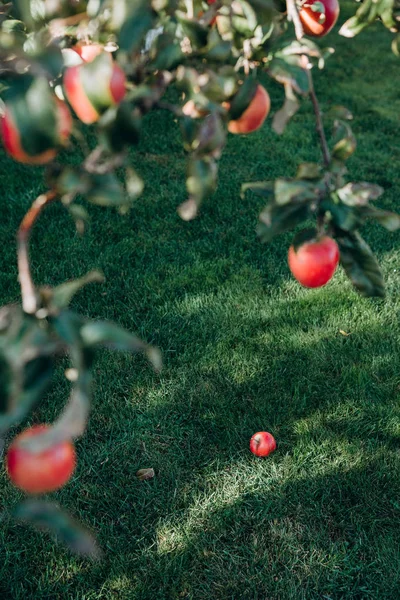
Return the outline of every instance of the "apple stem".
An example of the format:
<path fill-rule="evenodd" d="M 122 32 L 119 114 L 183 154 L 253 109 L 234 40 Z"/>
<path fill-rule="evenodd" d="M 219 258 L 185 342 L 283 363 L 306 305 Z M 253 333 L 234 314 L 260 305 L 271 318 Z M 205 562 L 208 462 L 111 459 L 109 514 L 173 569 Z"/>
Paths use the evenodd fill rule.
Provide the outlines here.
<path fill-rule="evenodd" d="M 50 191 L 37 197 L 21 222 L 17 235 L 18 251 L 18 268 L 19 280 L 21 288 L 22 304 L 24 312 L 30 314 L 35 314 L 38 307 L 38 300 L 36 290 L 32 278 L 30 266 L 29 251 L 29 242 L 32 229 L 37 219 L 45 207 L 57 198 L 56 191 Z"/>

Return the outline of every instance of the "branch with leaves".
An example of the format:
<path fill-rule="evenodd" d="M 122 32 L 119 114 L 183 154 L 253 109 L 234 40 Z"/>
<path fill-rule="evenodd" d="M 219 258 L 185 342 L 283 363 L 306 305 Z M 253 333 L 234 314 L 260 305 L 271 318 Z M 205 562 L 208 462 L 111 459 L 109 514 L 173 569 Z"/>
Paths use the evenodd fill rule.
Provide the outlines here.
<path fill-rule="evenodd" d="M 4 306 L 0 311 L 0 353 L 6 367 L 5 410 L 0 416 L 0 440 L 21 423 L 44 396 L 51 381 L 57 357 L 69 355 L 71 365 L 64 374 L 71 384 L 71 394 L 57 421 L 50 426 L 15 438 L 12 447 L 13 457 L 28 453 L 40 470 L 41 454 L 66 443 L 72 458 L 74 440 L 84 434 L 90 411 L 93 352 L 100 346 L 131 352 L 143 352 L 157 371 L 162 365 L 159 352 L 113 323 L 91 321 L 69 309 L 70 300 L 85 285 L 103 280 L 97 271 L 54 288 L 39 286 L 32 279 L 28 246 L 32 228 L 46 206 L 60 201 L 74 220 L 80 233 L 89 215 L 82 201 L 127 213 L 141 195 L 145 184 L 130 163 L 130 151 L 135 149 L 149 112 L 168 109 L 180 123 L 183 145 L 188 157 L 187 175 L 178 212 L 184 220 L 194 219 L 217 186 L 218 166 L 228 135 L 250 134 L 263 126 L 271 107 L 268 89 L 258 81 L 258 74 L 264 73 L 282 85 L 284 102 L 271 121 L 275 132 L 282 134 L 304 99 L 311 99 L 323 163 L 300 163 L 295 177 L 244 184 L 241 192 L 251 191 L 268 199 L 257 231 L 263 243 L 292 228 L 307 226 L 295 239 L 288 256 L 293 274 L 299 252 L 322 241 L 327 252 L 333 249 L 331 278 L 340 254 L 341 265 L 358 291 L 367 296 L 384 295 L 384 281 L 377 261 L 358 231 L 367 219 L 373 219 L 392 232 L 400 227 L 400 217 L 371 205 L 384 191 L 374 184 L 346 181 L 346 162 L 357 147 L 349 122 L 353 116 L 341 106 L 324 115 L 315 94 L 313 73 L 324 66 L 332 51 L 315 43 L 333 28 L 340 12 L 337 0 L 286 1 L 254 0 L 177 0 L 80 2 L 76 6 L 66 0 L 42 3 L 40 12 L 34 0 L 0 3 L 0 128 L 4 147 L 12 159 L 30 166 L 44 165 L 45 191 L 35 201 L 22 222 L 17 239 L 22 306 Z M 18 519 L 55 532 L 75 551 L 95 556 L 100 553 L 91 535 L 53 504 L 38 500 L 25 502 L 13 512 Z M 364 1 L 354 20 L 342 27 L 341 34 L 356 34 L 378 16 L 391 29 L 398 31 L 398 3 Z M 51 491 L 66 483 L 75 465 L 69 464 L 68 477 L 51 483 L 24 479 L 23 465 L 18 473 L 8 463 L 11 480 L 25 491 Z M 329 118 L 333 126 L 333 138 L 328 144 L 324 125 Z M 85 137 L 88 126 L 97 144 L 90 149 Z M 308 286 L 309 278 L 298 275 L 299 281 Z M 80 153 L 80 164 L 69 158 Z M 329 279 L 320 279 L 313 284 L 324 285 Z"/>

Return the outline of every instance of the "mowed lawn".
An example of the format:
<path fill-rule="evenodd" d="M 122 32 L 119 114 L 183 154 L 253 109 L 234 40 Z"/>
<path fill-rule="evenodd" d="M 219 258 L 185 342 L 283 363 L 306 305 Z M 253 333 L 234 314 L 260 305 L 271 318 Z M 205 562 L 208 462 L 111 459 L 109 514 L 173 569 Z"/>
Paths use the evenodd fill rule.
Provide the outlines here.
<path fill-rule="evenodd" d="M 106 556 L 101 564 L 79 560 L 45 535 L 6 521 L 0 529 L 0 598 L 20 600 L 203 600 L 398 599 L 400 595 L 400 323 L 400 236 L 373 225 L 364 234 L 379 256 L 387 283 L 387 299 L 376 301 L 358 297 L 340 270 L 328 287 L 313 291 L 302 289 L 290 276 L 285 258 L 292 235 L 285 235 L 263 247 L 254 232 L 263 201 L 250 195 L 240 200 L 240 182 L 294 174 L 297 163 L 319 157 L 310 104 L 306 101 L 283 137 L 273 134 L 269 123 L 251 137 L 230 137 L 220 168 L 219 191 L 204 205 L 200 217 L 192 223 L 181 222 L 175 209 L 185 198 L 184 180 L 185 164 L 178 127 L 167 114 L 151 115 L 132 161 L 147 183 L 144 194 L 127 217 L 90 206 L 91 230 L 81 239 L 61 206 L 50 208 L 37 226 L 32 247 L 35 281 L 53 285 L 97 267 L 105 271 L 106 284 L 90 286 L 75 299 L 74 308 L 92 317 L 113 319 L 161 348 L 166 366 L 160 376 L 153 373 L 143 358 L 100 351 L 95 367 L 96 379 L 93 410 L 87 435 L 77 443 L 79 462 L 75 477 L 65 489 L 51 496 L 95 531 Z M 353 180 L 371 180 L 387 189 L 379 204 L 388 209 L 400 208 L 399 60 L 390 53 L 390 35 L 378 25 L 351 42 L 332 34 L 325 43 L 337 44 L 337 53 L 329 60 L 326 72 L 316 73 L 316 88 L 322 105 L 344 104 L 354 112 L 359 148 L 348 164 Z M 16 165 L 1 153 L 1 304 L 18 300 L 14 236 L 18 224 L 33 198 L 44 189 L 40 170 Z M 69 395 L 60 369 L 51 391 L 34 417 L 35 422 L 54 419 Z M 258 430 L 270 430 L 277 439 L 278 450 L 266 460 L 255 459 L 248 450 L 249 437 Z M 23 496 L 10 486 L 3 468 L 0 475 L 1 509 L 14 505 Z M 143 484 L 134 476 L 138 468 L 154 467 L 156 478 Z M 282 89 L 268 82 L 275 111 L 283 100 Z"/>

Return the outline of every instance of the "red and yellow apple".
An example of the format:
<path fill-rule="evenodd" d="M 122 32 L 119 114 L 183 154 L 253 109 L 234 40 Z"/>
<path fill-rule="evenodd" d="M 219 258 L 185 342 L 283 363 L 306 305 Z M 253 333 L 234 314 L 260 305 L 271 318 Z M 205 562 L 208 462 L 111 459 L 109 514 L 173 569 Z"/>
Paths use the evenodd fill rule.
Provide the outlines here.
<path fill-rule="evenodd" d="M 65 95 L 77 116 L 83 123 L 90 124 L 98 121 L 100 117 L 109 107 L 122 101 L 126 92 L 126 79 L 124 71 L 113 59 L 110 53 L 103 51 L 97 47 L 93 50 L 85 49 L 82 45 L 79 50 L 84 61 L 81 65 L 70 66 L 65 70 L 63 82 Z"/>
<path fill-rule="evenodd" d="M 228 128 L 229 132 L 236 134 L 245 134 L 255 131 L 261 127 L 269 113 L 271 104 L 269 95 L 263 86 L 259 84 L 257 87 L 256 92 L 248 107 L 238 119 L 229 121 Z"/>
<path fill-rule="evenodd" d="M 57 156 L 57 147 L 65 145 L 70 135 L 72 128 L 72 116 L 66 104 L 54 96 L 47 107 L 49 111 L 54 111 L 55 115 L 54 124 L 54 130 L 52 138 L 45 142 L 45 147 L 39 151 L 33 150 L 34 146 L 31 142 L 38 136 L 42 137 L 40 122 L 36 121 L 33 117 L 26 120 L 22 123 L 19 117 L 21 112 L 15 110 L 16 104 L 6 102 L 4 112 L 0 120 L 0 131 L 4 146 L 8 154 L 18 161 L 22 163 L 34 165 L 42 165 L 52 161 Z M 29 115 L 29 107 L 26 105 L 27 114 Z"/>
<path fill-rule="evenodd" d="M 329 33 L 336 23 L 340 12 L 340 8 L 338 0 L 306 0 L 303 4 L 299 12 L 300 19 L 302 23 L 305 34 L 314 37 L 323 37 Z M 324 6 L 324 12 L 311 9 L 316 2 Z"/>

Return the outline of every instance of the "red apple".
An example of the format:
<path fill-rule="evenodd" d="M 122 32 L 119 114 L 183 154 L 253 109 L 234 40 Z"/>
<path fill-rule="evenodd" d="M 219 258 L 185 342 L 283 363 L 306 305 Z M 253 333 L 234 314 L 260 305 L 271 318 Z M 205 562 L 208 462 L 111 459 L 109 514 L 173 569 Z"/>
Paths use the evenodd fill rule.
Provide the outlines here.
<path fill-rule="evenodd" d="M 70 104 L 78 117 L 83 123 L 90 124 L 96 122 L 107 108 L 118 103 L 124 98 L 126 91 L 126 79 L 125 74 L 121 67 L 115 62 L 110 54 L 103 51 L 89 62 L 69 67 L 65 70 L 63 83 L 65 94 Z"/>
<path fill-rule="evenodd" d="M 41 494 L 59 489 L 69 481 L 76 467 L 76 457 L 74 445 L 69 441 L 60 442 L 41 452 L 34 453 L 20 446 L 19 441 L 42 434 L 48 429 L 48 425 L 34 425 L 17 436 L 9 448 L 6 459 L 7 471 L 10 478 L 14 485 L 24 491 L 31 494 Z"/>
<path fill-rule="evenodd" d="M 290 270 L 299 283 L 306 287 L 315 288 L 325 285 L 332 277 L 335 271 L 339 261 L 339 249 L 337 243 L 331 237 L 325 236 L 321 238 L 309 241 L 304 243 L 296 250 L 293 245 L 290 247 L 288 255 L 288 262 Z"/>
<path fill-rule="evenodd" d="M 22 163 L 34 165 L 43 165 L 53 160 L 57 154 L 57 146 L 65 144 L 68 139 L 72 129 L 72 116 L 66 104 L 54 96 L 54 100 L 56 113 L 56 130 L 54 133 L 54 147 L 50 147 L 36 154 L 33 154 L 25 149 L 26 141 L 31 137 L 39 134 L 40 130 L 34 121 L 30 122 L 30 127 L 22 127 L 20 132 L 18 125 L 18 121 L 13 113 L 13 107 L 12 103 L 6 104 L 4 113 L 0 121 L 0 131 L 4 146 L 8 154 L 18 161 Z"/>
<path fill-rule="evenodd" d="M 105 51 L 102 45 L 95 43 L 89 44 L 85 44 L 80 42 L 71 48 L 82 58 L 83 62 L 91 62 L 100 54 Z"/>
<path fill-rule="evenodd" d="M 300 19 L 302 23 L 304 31 L 307 35 L 314 37 L 322 37 L 329 33 L 336 23 L 340 12 L 340 8 L 338 0 L 305 0 L 299 13 Z M 323 5 L 325 9 L 323 13 L 318 11 L 313 11 L 312 8 L 315 2 Z"/>
<path fill-rule="evenodd" d="M 257 432 L 251 437 L 250 444 L 250 449 L 253 454 L 258 457 L 266 457 L 276 449 L 276 442 L 273 436 L 268 432 Z"/>
<path fill-rule="evenodd" d="M 228 128 L 229 132 L 236 134 L 243 134 L 253 132 L 261 127 L 269 113 L 270 109 L 270 98 L 268 93 L 262 85 L 258 85 L 256 92 L 248 107 L 238 119 L 229 121 Z"/>

